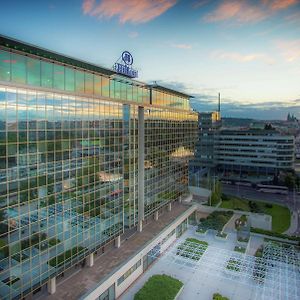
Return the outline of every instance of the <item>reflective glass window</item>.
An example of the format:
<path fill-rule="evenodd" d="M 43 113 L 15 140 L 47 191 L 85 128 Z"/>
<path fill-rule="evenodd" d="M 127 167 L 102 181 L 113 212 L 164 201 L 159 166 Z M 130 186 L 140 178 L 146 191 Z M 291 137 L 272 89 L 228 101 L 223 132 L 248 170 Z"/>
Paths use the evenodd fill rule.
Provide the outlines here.
<path fill-rule="evenodd" d="M 94 75 L 94 93 L 97 95 L 101 95 L 101 76 L 97 75 Z"/>
<path fill-rule="evenodd" d="M 27 60 L 27 82 L 29 85 L 40 86 L 41 84 L 41 69 L 40 60 L 34 59 L 28 57 Z"/>
<path fill-rule="evenodd" d="M 65 90 L 68 91 L 74 91 L 75 89 L 75 74 L 74 69 L 68 68 L 66 66 L 65 71 Z"/>
<path fill-rule="evenodd" d="M 116 80 L 114 85 L 115 89 L 115 97 L 116 99 L 120 99 L 121 95 L 121 83 L 117 81 Z"/>
<path fill-rule="evenodd" d="M 126 101 L 126 91 L 128 84 L 126 83 L 120 83 L 121 89 L 121 99 L 125 99 Z"/>
<path fill-rule="evenodd" d="M 102 77 L 102 95 L 106 97 L 109 97 L 109 79 L 106 77 Z"/>
<path fill-rule="evenodd" d="M 63 90 L 65 89 L 65 78 L 64 67 L 60 65 L 54 65 L 54 83 L 53 87 L 56 89 Z"/>
<path fill-rule="evenodd" d="M 85 93 L 89 94 L 93 94 L 94 90 L 94 81 L 93 74 L 85 72 Z"/>
<path fill-rule="evenodd" d="M 11 54 L 8 52 L 0 50 L 0 80 L 7 81 L 11 80 L 10 79 L 10 75 L 11 59 Z"/>
<path fill-rule="evenodd" d="M 12 74 L 12 81 L 18 83 L 26 83 L 26 57 L 16 54 L 11 54 L 11 58 Z"/>
<path fill-rule="evenodd" d="M 143 91 L 142 87 L 138 87 L 138 97 L 137 101 L 142 103 L 143 101 Z"/>
<path fill-rule="evenodd" d="M 110 80 L 110 96 L 111 98 L 115 98 L 115 81 L 114 80 Z"/>
<path fill-rule="evenodd" d="M 84 93 L 84 72 L 82 72 L 78 70 L 76 70 L 75 73 L 75 84 L 76 92 Z"/>
<path fill-rule="evenodd" d="M 133 86 L 133 95 L 132 99 L 133 101 L 137 101 L 138 97 L 137 99 L 138 96 L 137 94 L 138 92 L 137 91 L 138 87 L 134 85 Z"/>
<path fill-rule="evenodd" d="M 128 84 L 127 87 L 127 99 L 128 101 L 132 101 L 132 97 L 133 91 L 132 90 L 133 86 L 130 84 Z"/>
<path fill-rule="evenodd" d="M 41 64 L 41 75 L 42 86 L 45 87 L 52 88 L 53 86 L 53 64 L 51 63 L 46 62 L 42 61 Z"/>

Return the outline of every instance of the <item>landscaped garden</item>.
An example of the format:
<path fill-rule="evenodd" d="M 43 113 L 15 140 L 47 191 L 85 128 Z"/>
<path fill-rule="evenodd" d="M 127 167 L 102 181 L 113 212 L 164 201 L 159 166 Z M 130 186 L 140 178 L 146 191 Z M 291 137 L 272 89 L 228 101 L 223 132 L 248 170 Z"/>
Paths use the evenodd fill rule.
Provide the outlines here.
<path fill-rule="evenodd" d="M 153 275 L 135 295 L 133 300 L 173 300 L 176 296 L 184 284 L 179 280 L 167 275 Z"/>
<path fill-rule="evenodd" d="M 287 207 L 276 204 L 272 204 L 258 201 L 251 201 L 231 196 L 222 197 L 223 200 L 220 206 L 222 208 L 258 213 L 268 214 L 272 216 L 272 230 L 275 232 L 281 233 L 287 230 L 290 226 L 290 221 L 291 217 L 289 209 Z"/>
<path fill-rule="evenodd" d="M 226 268 L 229 270 L 239 272 L 241 268 L 241 264 L 240 260 L 234 258 L 230 258 L 227 264 Z"/>
<path fill-rule="evenodd" d="M 186 240 L 177 247 L 177 252 L 176 254 L 184 257 L 193 259 L 194 260 L 200 260 L 201 257 L 206 250 L 208 246 L 208 243 L 204 241 L 199 240 L 194 238 L 187 238 Z"/>
<path fill-rule="evenodd" d="M 200 219 L 200 224 L 198 225 L 198 229 L 197 231 L 201 229 L 201 230 L 205 230 L 212 229 L 221 232 L 225 224 L 229 221 L 233 214 L 233 212 L 231 211 L 215 211 L 208 215 L 207 218 Z"/>
<path fill-rule="evenodd" d="M 246 252 L 246 248 L 245 248 L 241 246 L 235 246 L 234 251 L 241 253 L 245 253 Z"/>
<path fill-rule="evenodd" d="M 218 293 L 214 293 L 213 296 L 212 300 L 229 300 L 229 298 L 225 297 Z"/>
<path fill-rule="evenodd" d="M 84 247 L 75 247 L 71 249 L 70 249 L 59 255 L 49 260 L 48 264 L 53 267 L 58 267 L 64 263 L 66 261 L 71 258 L 79 255 L 83 253 L 85 249 Z"/>

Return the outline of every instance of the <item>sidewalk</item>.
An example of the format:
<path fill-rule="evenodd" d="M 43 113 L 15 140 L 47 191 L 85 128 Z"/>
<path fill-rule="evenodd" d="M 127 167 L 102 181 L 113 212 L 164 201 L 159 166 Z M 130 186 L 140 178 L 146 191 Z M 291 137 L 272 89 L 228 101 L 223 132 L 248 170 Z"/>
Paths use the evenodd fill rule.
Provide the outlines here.
<path fill-rule="evenodd" d="M 297 232 L 299 219 L 298 214 L 297 212 L 293 212 L 291 216 L 291 222 L 290 226 L 288 230 L 284 232 L 286 234 L 293 235 Z"/>

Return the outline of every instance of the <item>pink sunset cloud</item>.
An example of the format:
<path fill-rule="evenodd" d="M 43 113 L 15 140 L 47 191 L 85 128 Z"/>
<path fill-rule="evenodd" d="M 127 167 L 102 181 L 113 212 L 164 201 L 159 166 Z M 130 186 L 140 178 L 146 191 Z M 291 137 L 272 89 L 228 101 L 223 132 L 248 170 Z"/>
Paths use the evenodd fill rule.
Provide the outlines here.
<path fill-rule="evenodd" d="M 133 23 L 144 23 L 149 21 L 159 16 L 165 12 L 176 4 L 177 0 L 103 0 L 99 2 L 95 0 L 84 0 L 82 7 L 84 14 L 86 14 L 100 18 L 107 18 L 118 17 L 121 24 L 122 23 L 130 22 Z"/>

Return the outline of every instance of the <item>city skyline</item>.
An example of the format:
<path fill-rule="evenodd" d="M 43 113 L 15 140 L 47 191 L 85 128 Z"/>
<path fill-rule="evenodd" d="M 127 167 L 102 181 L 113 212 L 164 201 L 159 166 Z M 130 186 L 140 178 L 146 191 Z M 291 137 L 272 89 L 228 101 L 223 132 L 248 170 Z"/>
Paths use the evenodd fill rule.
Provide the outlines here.
<path fill-rule="evenodd" d="M 134 56 L 134 63 L 140 74 L 139 80 L 151 83 L 155 77 L 158 82 L 195 95 L 195 99 L 191 102 L 195 108 L 203 110 L 213 109 L 216 102 L 217 92 L 221 92 L 223 104 L 222 108 L 225 116 L 237 116 L 276 119 L 284 119 L 289 111 L 300 118 L 300 94 L 298 80 L 300 73 L 300 42 L 299 35 L 300 5 L 298 0 L 224 1 L 180 1 L 172 0 L 150 1 L 122 1 L 116 0 L 110 1 L 79 0 L 75 1 L 38 1 L 3 1 L 6 13 L 0 19 L 1 33 L 34 44 L 110 68 L 118 58 L 123 50 L 129 50 Z"/>

